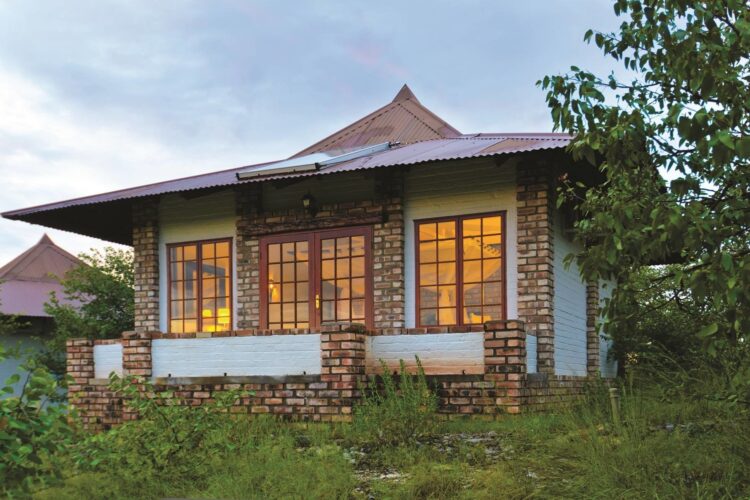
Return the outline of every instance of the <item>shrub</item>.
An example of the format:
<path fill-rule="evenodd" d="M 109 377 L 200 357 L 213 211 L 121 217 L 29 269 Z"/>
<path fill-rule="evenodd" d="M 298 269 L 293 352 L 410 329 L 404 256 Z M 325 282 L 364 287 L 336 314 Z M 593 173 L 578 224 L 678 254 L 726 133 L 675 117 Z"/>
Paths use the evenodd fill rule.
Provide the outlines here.
<path fill-rule="evenodd" d="M 353 431 L 360 441 L 380 446 L 390 446 L 402 444 L 412 444 L 420 438 L 430 434 L 434 428 L 437 405 L 437 397 L 428 386 L 421 363 L 417 357 L 417 376 L 409 374 L 402 360 L 397 384 L 382 359 L 383 376 L 371 379 L 367 387 L 362 388 L 362 401 L 355 407 Z M 377 383 L 378 378 L 382 384 Z"/>

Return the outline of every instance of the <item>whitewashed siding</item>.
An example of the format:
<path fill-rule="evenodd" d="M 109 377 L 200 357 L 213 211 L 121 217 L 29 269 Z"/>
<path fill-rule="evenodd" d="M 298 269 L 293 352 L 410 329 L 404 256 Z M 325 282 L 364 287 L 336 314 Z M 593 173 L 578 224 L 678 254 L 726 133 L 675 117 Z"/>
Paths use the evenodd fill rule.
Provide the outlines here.
<path fill-rule="evenodd" d="M 527 373 L 537 373 L 537 339 L 535 335 L 527 335 L 526 340 L 526 347 L 527 355 L 526 359 L 527 365 Z"/>
<path fill-rule="evenodd" d="M 557 375 L 570 375 L 583 376 L 587 375 L 586 296 L 586 285 L 581 277 L 578 265 L 574 261 L 567 270 L 563 261 L 568 254 L 577 252 L 578 248 L 563 231 L 559 216 L 555 222 L 554 261 L 554 326 L 555 330 L 554 347 L 555 371 Z"/>
<path fill-rule="evenodd" d="M 485 161 L 421 165 L 412 166 L 405 180 L 404 212 L 405 216 L 405 285 L 406 327 L 414 327 L 416 323 L 415 248 L 414 221 L 427 218 L 474 214 L 487 212 L 506 211 L 506 274 L 507 318 L 517 318 L 516 186 L 515 160 L 509 160 L 498 166 L 492 161 Z"/>
<path fill-rule="evenodd" d="M 117 343 L 115 344 L 109 344 L 95 345 L 93 349 L 94 367 L 94 377 L 100 379 L 107 379 L 113 372 L 121 377 L 123 373 L 122 361 L 123 357 L 122 344 Z"/>
<path fill-rule="evenodd" d="M 617 374 L 617 361 L 608 359 L 608 355 L 612 345 L 612 341 L 604 337 L 605 330 L 600 331 L 600 341 L 599 345 L 600 349 L 600 368 L 601 376 L 607 378 L 614 378 Z M 599 296 L 602 306 L 605 299 L 611 297 L 614 283 L 610 281 L 601 281 L 599 289 Z"/>
<path fill-rule="evenodd" d="M 316 375 L 321 374 L 321 355 L 320 334 L 286 335 L 243 337 L 196 338 L 188 339 L 157 339 L 152 342 L 152 377 L 197 377 L 226 376 L 259 376 Z"/>
<path fill-rule="evenodd" d="M 383 360 L 391 371 L 399 369 L 401 359 L 407 366 L 412 372 L 416 366 L 415 356 L 419 357 L 420 362 L 426 374 L 434 375 L 445 374 L 484 374 L 484 334 L 479 331 L 469 333 L 431 334 L 380 336 L 368 337 L 366 347 L 366 364 L 368 373 L 378 373 L 382 371 L 380 360 Z"/>
<path fill-rule="evenodd" d="M 164 332 L 168 331 L 168 288 L 167 257 L 166 248 L 167 244 L 209 239 L 230 238 L 234 239 L 236 231 L 236 213 L 234 193 L 230 190 L 190 199 L 186 199 L 176 194 L 164 196 L 159 204 L 159 236 L 160 302 L 160 329 Z M 232 251 L 233 328 L 236 328 L 237 295 L 236 290 L 236 263 L 234 247 Z"/>

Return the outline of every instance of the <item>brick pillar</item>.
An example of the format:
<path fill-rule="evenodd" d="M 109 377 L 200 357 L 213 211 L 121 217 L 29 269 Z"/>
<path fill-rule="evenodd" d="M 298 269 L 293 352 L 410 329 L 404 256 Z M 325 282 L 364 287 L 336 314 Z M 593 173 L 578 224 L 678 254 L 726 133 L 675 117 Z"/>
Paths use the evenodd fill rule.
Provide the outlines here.
<path fill-rule="evenodd" d="M 517 237 L 518 259 L 518 316 L 526 325 L 527 330 L 536 334 L 538 342 L 538 371 L 542 373 L 554 374 L 554 321 L 553 317 L 554 285 L 553 265 L 554 261 L 552 202 L 552 177 L 548 167 L 525 164 L 520 164 L 517 173 Z"/>
<path fill-rule="evenodd" d="M 599 287 L 597 282 L 593 281 L 588 281 L 586 290 L 587 306 L 587 372 L 589 376 L 599 376 L 600 372 L 600 356 L 599 335 L 597 330 L 597 326 L 599 303 Z"/>
<path fill-rule="evenodd" d="M 134 202 L 133 209 L 133 234 L 135 297 L 135 330 L 139 332 L 152 331 L 159 331 L 159 263 L 158 240 L 158 198 L 149 198 Z"/>
<path fill-rule="evenodd" d="M 354 405 L 359 398 L 358 385 L 365 381 L 365 344 L 366 336 L 360 327 L 341 325 L 321 334 L 321 347 L 322 367 L 321 382 L 327 383 L 327 390 L 319 392 L 320 397 L 327 399 L 327 405 L 316 409 L 320 414 L 320 420 L 350 420 Z"/>
<path fill-rule="evenodd" d="M 238 309 L 236 313 L 237 329 L 243 329 L 258 328 L 260 315 L 260 250 L 259 239 L 255 236 L 248 235 L 247 227 L 251 220 L 259 215 L 261 203 L 261 192 L 259 183 L 246 186 L 241 186 L 235 191 L 237 216 L 235 241 L 237 289 L 237 299 Z"/>
<path fill-rule="evenodd" d="M 384 201 L 386 222 L 373 225 L 373 251 L 374 324 L 375 328 L 389 329 L 405 327 L 405 317 L 404 301 L 405 293 L 404 268 L 404 255 L 405 237 L 402 198 L 396 197 Z"/>
<path fill-rule="evenodd" d="M 152 372 L 152 362 L 151 347 L 152 345 L 151 334 L 147 332 L 123 332 L 123 376 L 135 376 L 150 379 Z M 137 414 L 130 408 L 126 404 L 123 414 L 123 420 L 133 420 L 137 418 Z"/>
<path fill-rule="evenodd" d="M 68 339 L 66 343 L 66 372 L 72 379 L 68 386 L 68 397 L 70 405 L 78 412 L 84 427 L 89 428 L 95 423 L 95 418 L 90 411 L 90 403 L 91 381 L 94 377 L 93 339 Z"/>
<path fill-rule="evenodd" d="M 491 321 L 485 324 L 484 355 L 485 373 L 484 380 L 494 382 L 495 400 L 495 407 L 505 413 L 520 413 L 524 404 L 524 388 L 527 374 L 526 359 L 526 328 L 523 322 L 511 320 Z"/>

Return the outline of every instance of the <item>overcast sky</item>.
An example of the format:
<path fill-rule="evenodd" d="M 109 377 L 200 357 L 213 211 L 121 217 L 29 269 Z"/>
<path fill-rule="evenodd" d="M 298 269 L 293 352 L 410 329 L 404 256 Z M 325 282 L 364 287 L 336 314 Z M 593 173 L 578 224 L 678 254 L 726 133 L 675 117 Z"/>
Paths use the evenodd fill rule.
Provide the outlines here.
<path fill-rule="evenodd" d="M 49 202 L 247 164 L 284 158 L 390 101 L 403 83 L 408 83 L 421 102 L 463 132 L 551 131 L 551 124 L 542 91 L 534 85 L 543 75 L 564 72 L 572 64 L 607 73 L 611 65 L 592 47 L 581 41 L 588 27 L 611 31 L 618 23 L 609 0 L 380 1 L 298 2 L 210 1 L 82 1 L 0 0 L 0 178 L 3 184 L 0 212 Z M 105 245 L 102 241 L 4 219 L 0 221 L 0 265 L 35 243 L 46 230 L 59 245 L 74 253 Z"/>

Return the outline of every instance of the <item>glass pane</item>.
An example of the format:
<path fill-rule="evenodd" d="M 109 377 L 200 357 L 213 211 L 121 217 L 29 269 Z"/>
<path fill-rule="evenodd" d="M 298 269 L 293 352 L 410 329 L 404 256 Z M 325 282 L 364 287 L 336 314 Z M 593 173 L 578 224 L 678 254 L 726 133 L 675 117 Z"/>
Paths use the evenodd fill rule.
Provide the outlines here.
<path fill-rule="evenodd" d="M 340 300 L 336 302 L 336 308 L 337 320 L 345 321 L 350 319 L 350 300 Z"/>
<path fill-rule="evenodd" d="M 448 307 L 455 306 L 456 302 L 455 287 L 453 286 L 448 287 L 442 286 L 438 288 L 438 307 Z"/>
<path fill-rule="evenodd" d="M 484 321 L 496 320 L 503 319 L 503 307 L 499 305 L 493 306 L 485 306 L 483 309 L 483 317 Z"/>
<path fill-rule="evenodd" d="M 349 280 L 336 280 L 336 299 L 346 299 L 350 298 L 350 284 Z"/>
<path fill-rule="evenodd" d="M 427 241 L 436 239 L 437 233 L 437 224 L 433 223 L 423 223 L 419 225 L 419 241 Z"/>
<path fill-rule="evenodd" d="M 307 322 L 309 314 L 309 307 L 308 303 L 302 303 L 300 302 L 296 304 L 296 322 Z"/>
<path fill-rule="evenodd" d="M 359 320 L 364 321 L 365 317 L 365 300 L 352 300 L 352 319 L 356 319 Z"/>
<path fill-rule="evenodd" d="M 216 296 L 216 286 L 215 288 L 216 280 L 214 279 L 202 279 L 203 292 L 203 296 L 208 297 L 212 297 Z M 189 294 L 191 297 L 189 298 L 195 298 L 195 294 Z M 191 281 L 192 282 L 186 282 L 186 286 L 188 283 L 195 283 Z M 186 288 L 186 293 L 188 295 L 187 286 Z"/>
<path fill-rule="evenodd" d="M 337 238 L 336 243 L 336 257 L 344 257 L 349 256 L 350 250 L 349 237 L 343 237 L 341 238 Z"/>
<path fill-rule="evenodd" d="M 182 320 L 174 320 L 170 322 L 170 332 L 175 333 L 183 333 L 183 324 Z"/>
<path fill-rule="evenodd" d="M 336 259 L 336 278 L 344 278 L 349 277 L 350 274 L 349 269 L 350 259 Z"/>
<path fill-rule="evenodd" d="M 282 302 L 291 302 L 295 301 L 295 290 L 296 286 L 294 282 L 290 283 L 284 283 L 282 286 Z"/>
<path fill-rule="evenodd" d="M 297 262 L 296 265 L 296 281 L 308 281 L 308 276 L 309 262 Z"/>
<path fill-rule="evenodd" d="M 476 218 L 474 219 L 464 219 L 463 224 L 462 230 L 464 236 L 477 236 L 481 235 L 481 218 Z"/>
<path fill-rule="evenodd" d="M 270 283 L 269 281 L 268 288 L 268 292 L 269 302 L 276 303 L 281 301 L 281 294 L 280 285 L 277 283 Z"/>
<path fill-rule="evenodd" d="M 426 287 L 420 287 L 420 308 L 432 308 L 437 307 L 437 300 L 438 296 L 437 287 L 433 286 Z"/>
<path fill-rule="evenodd" d="M 335 299 L 336 288 L 334 280 L 326 280 L 322 282 L 322 298 L 325 300 L 331 300 Z"/>
<path fill-rule="evenodd" d="M 437 242 L 424 242 L 419 244 L 419 257 L 420 263 L 429 263 L 437 261 Z"/>
<path fill-rule="evenodd" d="M 451 262 L 452 263 L 442 263 L 438 264 L 438 284 L 452 284 L 456 282 L 455 271 L 456 267 L 455 263 Z"/>
<path fill-rule="evenodd" d="M 295 258 L 299 261 L 308 261 L 308 244 L 306 241 L 296 242 L 296 254 Z"/>
<path fill-rule="evenodd" d="M 334 310 L 334 301 L 322 301 L 322 321 L 335 321 Z"/>
<path fill-rule="evenodd" d="M 357 278 L 352 280 L 352 297 L 356 298 L 365 297 L 365 278 Z"/>
<path fill-rule="evenodd" d="M 463 300 L 465 305 L 481 305 L 482 301 L 482 288 L 480 284 L 470 284 L 464 286 L 464 291 Z"/>
<path fill-rule="evenodd" d="M 279 244 L 268 244 L 268 263 L 276 263 L 280 262 L 280 254 L 281 250 Z"/>
<path fill-rule="evenodd" d="M 281 324 L 279 323 L 269 323 L 269 329 L 279 329 L 281 328 Z"/>
<path fill-rule="evenodd" d="M 185 261 L 184 264 L 184 279 L 189 279 L 193 280 L 197 279 L 197 261 Z"/>
<path fill-rule="evenodd" d="M 202 303 L 201 313 L 201 317 L 205 318 L 209 318 L 215 316 L 216 306 L 215 300 L 211 299 L 207 300 L 203 300 Z"/>
<path fill-rule="evenodd" d="M 281 321 L 281 306 L 277 304 L 269 305 L 269 323 L 277 323 Z"/>
<path fill-rule="evenodd" d="M 420 267 L 420 273 L 419 280 L 421 285 L 432 285 L 437 284 L 437 266 L 434 264 L 421 264 Z"/>
<path fill-rule="evenodd" d="M 420 312 L 420 325 L 426 326 L 437 325 L 437 309 L 422 309 Z"/>
<path fill-rule="evenodd" d="M 229 317 L 219 317 L 216 321 L 216 331 L 229 331 L 231 328 L 231 322 Z"/>
<path fill-rule="evenodd" d="M 463 279 L 465 283 L 480 282 L 482 277 L 481 270 L 481 261 L 468 261 L 463 263 Z"/>
<path fill-rule="evenodd" d="M 186 333 L 193 333 L 197 332 L 197 320 L 192 319 L 194 320 L 185 320 L 184 322 L 183 331 Z"/>
<path fill-rule="evenodd" d="M 171 318 L 173 319 L 177 319 L 182 317 L 182 303 L 179 301 L 173 301 L 171 304 L 170 310 Z"/>
<path fill-rule="evenodd" d="M 273 264 L 268 266 L 268 283 L 277 283 L 281 282 L 281 266 L 278 264 Z"/>
<path fill-rule="evenodd" d="M 216 299 L 216 306 L 217 310 L 216 315 L 219 316 L 229 316 L 229 297 L 220 297 Z"/>
<path fill-rule="evenodd" d="M 215 247 L 214 243 L 204 243 L 201 247 L 202 257 L 203 259 L 207 259 L 214 258 L 215 256 Z"/>
<path fill-rule="evenodd" d="M 294 321 L 294 317 L 296 306 L 294 303 L 283 303 L 282 306 L 282 321 L 285 323 Z"/>
<path fill-rule="evenodd" d="M 194 260 L 196 259 L 196 255 L 197 249 L 196 245 L 187 245 L 183 247 L 183 256 L 184 260 Z"/>
<path fill-rule="evenodd" d="M 322 262 L 322 279 L 330 279 L 335 277 L 334 260 L 326 260 Z"/>
<path fill-rule="evenodd" d="M 228 258 L 220 258 L 216 260 L 216 264 L 215 273 L 217 277 L 229 277 L 229 267 L 230 263 Z"/>
<path fill-rule="evenodd" d="M 282 262 L 290 262 L 294 260 L 295 252 L 295 246 L 294 242 L 288 242 L 282 244 Z"/>
<path fill-rule="evenodd" d="M 197 318 L 197 301 L 194 300 L 184 301 L 184 318 Z"/>
<path fill-rule="evenodd" d="M 230 253 L 230 242 L 220 242 L 215 244 L 216 257 L 229 257 Z"/>
<path fill-rule="evenodd" d="M 364 236 L 353 236 L 351 239 L 351 252 L 353 256 L 358 256 L 365 255 L 365 240 Z"/>
<path fill-rule="evenodd" d="M 502 272 L 501 259 L 484 259 L 483 262 L 483 275 L 484 281 L 494 281 L 502 279 Z"/>
<path fill-rule="evenodd" d="M 202 261 L 201 268 L 203 278 L 209 278 L 217 276 L 217 273 L 215 260 L 211 259 L 212 260 L 206 260 Z"/>
<path fill-rule="evenodd" d="M 182 295 L 182 287 L 180 282 L 175 282 L 171 283 L 171 299 L 176 300 L 184 298 Z"/>
<path fill-rule="evenodd" d="M 169 258 L 173 263 L 173 261 L 182 260 L 182 248 L 180 247 L 171 247 L 169 253 Z"/>
<path fill-rule="evenodd" d="M 296 300 L 302 302 L 307 302 L 309 297 L 309 285 L 306 281 L 301 283 L 297 283 L 296 288 Z"/>
<path fill-rule="evenodd" d="M 495 235 L 493 236 L 485 236 L 483 239 L 483 258 L 498 258 L 502 257 L 501 248 L 501 235 Z"/>
<path fill-rule="evenodd" d="M 171 263 L 170 266 L 170 270 L 171 280 L 176 281 L 184 279 L 183 276 L 183 267 L 181 263 Z"/>
<path fill-rule="evenodd" d="M 216 296 L 227 296 L 231 295 L 231 287 L 229 278 L 222 279 L 216 279 Z"/>
<path fill-rule="evenodd" d="M 455 240 L 445 240 L 443 241 L 439 241 L 438 246 L 438 261 L 456 261 L 455 244 Z"/>
<path fill-rule="evenodd" d="M 335 249 L 335 239 L 324 239 L 321 243 L 321 258 L 326 259 L 330 259 L 334 257 Z"/>
<path fill-rule="evenodd" d="M 492 217 L 487 217 L 483 218 L 482 226 L 482 230 L 484 235 L 493 234 L 501 234 L 501 216 L 494 216 Z"/>
<path fill-rule="evenodd" d="M 501 304 L 503 296 L 503 282 L 493 282 L 491 283 L 487 283 L 483 285 L 483 300 L 484 304 Z"/>
<path fill-rule="evenodd" d="M 482 308 L 478 306 L 476 307 L 468 307 L 464 308 L 464 322 L 467 324 L 479 324 L 483 323 L 482 316 Z"/>
<path fill-rule="evenodd" d="M 351 259 L 351 277 L 361 277 L 365 276 L 365 261 L 364 257 L 356 257 Z"/>
<path fill-rule="evenodd" d="M 455 308 L 447 308 L 443 309 L 439 309 L 439 325 L 454 325 L 457 323 L 456 318 L 456 312 Z"/>
<path fill-rule="evenodd" d="M 295 263 L 282 263 L 282 282 L 290 282 L 295 281 L 295 272 L 294 274 L 295 267 Z"/>
<path fill-rule="evenodd" d="M 209 319 L 205 318 L 204 318 L 202 322 L 202 328 L 201 330 L 205 332 L 212 332 L 216 331 L 216 319 L 214 318 Z"/>
<path fill-rule="evenodd" d="M 455 221 L 447 221 L 438 223 L 438 238 L 441 239 L 455 238 Z"/>
<path fill-rule="evenodd" d="M 481 245 L 481 238 L 477 237 L 471 237 L 467 238 L 463 238 L 463 259 L 477 259 L 481 258 L 482 254 Z"/>

